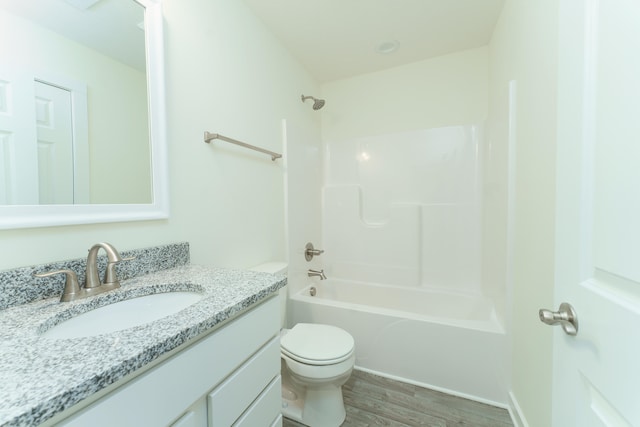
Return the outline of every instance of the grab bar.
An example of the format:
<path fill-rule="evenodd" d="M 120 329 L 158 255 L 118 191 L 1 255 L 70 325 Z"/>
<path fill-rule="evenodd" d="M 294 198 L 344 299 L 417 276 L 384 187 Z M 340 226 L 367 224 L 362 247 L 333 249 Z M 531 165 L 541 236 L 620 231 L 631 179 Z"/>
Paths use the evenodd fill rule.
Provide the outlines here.
<path fill-rule="evenodd" d="M 270 155 L 272 161 L 282 157 L 282 155 L 268 150 L 245 143 L 231 138 L 226 137 L 217 133 L 211 133 L 205 130 L 204 137 L 204 142 L 207 143 L 214 139 L 219 139 L 231 143 L 242 146 L 246 148 L 264 153 Z"/>

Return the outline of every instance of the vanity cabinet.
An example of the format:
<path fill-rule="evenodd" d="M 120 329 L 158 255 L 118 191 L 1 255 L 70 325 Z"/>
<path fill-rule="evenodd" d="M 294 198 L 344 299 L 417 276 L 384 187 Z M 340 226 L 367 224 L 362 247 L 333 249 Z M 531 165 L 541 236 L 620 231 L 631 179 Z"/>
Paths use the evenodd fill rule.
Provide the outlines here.
<path fill-rule="evenodd" d="M 91 404 L 77 411 L 57 424 L 63 426 L 90 426 L 94 427 L 129 426 L 215 427 L 222 426 L 282 426 L 281 411 L 279 324 L 280 316 L 279 301 L 278 297 L 272 297 L 227 323 L 143 373 L 131 379 Z"/>

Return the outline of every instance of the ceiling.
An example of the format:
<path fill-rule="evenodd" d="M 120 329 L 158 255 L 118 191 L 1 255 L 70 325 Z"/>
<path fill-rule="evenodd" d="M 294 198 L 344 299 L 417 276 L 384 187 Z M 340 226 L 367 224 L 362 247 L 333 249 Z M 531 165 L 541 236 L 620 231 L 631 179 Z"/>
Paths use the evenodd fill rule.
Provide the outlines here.
<path fill-rule="evenodd" d="M 480 47 L 488 43 L 503 6 L 504 0 L 244 0 L 249 7 L 318 81 L 325 82 L 393 67 L 453 52 Z M 398 41 L 398 49 L 391 53 L 378 53 L 375 48 L 382 43 Z"/>

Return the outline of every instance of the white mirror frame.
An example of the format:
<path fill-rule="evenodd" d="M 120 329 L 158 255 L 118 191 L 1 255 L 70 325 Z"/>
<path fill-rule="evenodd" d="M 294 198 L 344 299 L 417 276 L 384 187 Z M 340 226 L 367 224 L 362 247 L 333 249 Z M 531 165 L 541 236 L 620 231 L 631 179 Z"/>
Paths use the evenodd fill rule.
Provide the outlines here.
<path fill-rule="evenodd" d="M 163 22 L 161 0 L 134 0 L 145 8 L 145 41 L 147 60 L 147 72 L 149 112 L 149 129 L 151 148 L 153 202 L 149 204 L 124 204 L 52 205 L 0 206 L 0 229 L 10 229 L 82 224 L 164 219 L 169 217 L 168 173 L 166 132 L 165 125 L 166 121 Z"/>

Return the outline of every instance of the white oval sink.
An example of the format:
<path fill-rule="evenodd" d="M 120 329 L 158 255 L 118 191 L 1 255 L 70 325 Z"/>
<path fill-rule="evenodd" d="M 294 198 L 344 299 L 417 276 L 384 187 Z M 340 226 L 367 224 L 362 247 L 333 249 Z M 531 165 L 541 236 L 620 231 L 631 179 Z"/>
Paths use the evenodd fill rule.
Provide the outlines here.
<path fill-rule="evenodd" d="M 195 292 L 181 291 L 152 294 L 125 300 L 100 307 L 73 317 L 54 326 L 42 333 L 43 338 L 75 338 L 93 336 L 123 330 L 148 323 L 176 313 L 202 299 L 202 295 Z"/>

